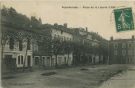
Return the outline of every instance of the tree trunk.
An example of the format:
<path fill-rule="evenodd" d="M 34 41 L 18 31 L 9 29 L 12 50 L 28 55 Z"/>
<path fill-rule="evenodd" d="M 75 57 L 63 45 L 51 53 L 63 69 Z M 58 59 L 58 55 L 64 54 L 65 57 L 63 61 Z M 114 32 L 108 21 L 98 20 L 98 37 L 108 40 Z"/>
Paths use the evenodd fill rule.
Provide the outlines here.
<path fill-rule="evenodd" d="M 28 44 L 27 46 L 28 43 L 26 43 L 26 49 L 24 61 L 23 66 L 23 72 L 25 68 L 25 64 L 27 56 L 28 46 L 27 48 Z"/>
<path fill-rule="evenodd" d="M 110 59 L 108 55 L 107 58 L 107 64 L 110 64 Z"/>
<path fill-rule="evenodd" d="M 52 61 L 52 55 L 50 56 L 51 58 L 51 67 L 53 67 L 53 61 L 52 63 L 53 59 Z"/>
<path fill-rule="evenodd" d="M 68 66 L 69 60 L 69 51 L 68 54 L 67 64 Z"/>
<path fill-rule="evenodd" d="M 0 52 L 1 56 L 0 54 L 1 58 L 1 63 L 0 61 L 1 65 L 0 69 L 1 68 L 2 71 L 3 69 L 2 70 L 3 66 L 4 61 L 3 63 L 4 59 L 4 55 L 3 57 L 4 53 L 4 49 L 6 44 L 6 40 L 4 40 L 5 42 L 3 44 L 2 40 L 2 38 L 0 42 L 2 43 L 0 43 L 1 45 L 0 49 L 1 47 L 1 54 Z"/>
<path fill-rule="evenodd" d="M 56 68 L 58 64 L 57 63 L 57 55 L 55 55 L 56 58 L 55 59 L 56 62 L 55 63 Z"/>
<path fill-rule="evenodd" d="M 1 56 L 0 54 L 1 58 L 1 63 L 0 61 L 1 65 L 1 71 L 3 71 L 3 62 L 4 64 L 3 59 L 4 59 L 3 56 L 4 47 L 5 46 L 1 45 Z"/>

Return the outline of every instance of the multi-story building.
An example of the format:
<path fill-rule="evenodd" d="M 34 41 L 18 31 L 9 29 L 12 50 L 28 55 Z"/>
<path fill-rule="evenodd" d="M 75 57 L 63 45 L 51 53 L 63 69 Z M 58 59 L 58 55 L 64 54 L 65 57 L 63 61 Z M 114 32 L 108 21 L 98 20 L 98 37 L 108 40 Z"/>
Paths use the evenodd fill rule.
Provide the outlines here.
<path fill-rule="evenodd" d="M 108 41 L 104 39 L 96 33 L 92 32 L 88 32 L 87 30 L 89 29 L 85 28 L 87 29 L 81 28 L 73 28 L 74 32 L 73 33 L 73 39 L 75 44 L 74 49 L 75 47 L 74 52 L 74 64 L 81 64 L 81 63 L 85 64 L 89 63 L 88 64 L 92 63 L 90 64 L 94 64 L 98 63 L 103 62 L 104 58 L 105 59 L 104 57 L 108 54 L 104 55 L 104 53 L 103 55 L 104 51 L 101 52 L 101 46 L 104 44 L 102 43 L 106 44 L 103 46 L 107 46 L 106 43 L 103 42 L 107 41 L 106 42 Z M 108 48 L 102 47 L 103 50 L 104 48 L 104 50 Z"/>
<path fill-rule="evenodd" d="M 2 49 L 3 56 L 2 54 L 3 57 L 2 62 L 2 68 L 3 72 L 17 70 L 15 69 L 21 68 L 25 68 L 32 67 L 33 65 L 32 50 L 33 52 L 32 43 L 31 39 L 25 38 L 19 39 L 21 38 L 16 38 L 17 36 L 17 33 L 26 33 L 27 31 L 22 30 L 20 31 L 19 29 L 19 32 L 17 28 L 17 30 L 10 27 L 4 26 L 3 24 L 2 29 L 3 30 L 9 32 L 13 31 L 12 32 L 11 34 L 13 35 L 8 34 L 10 35 L 6 34 L 8 35 L 4 35 L 3 33 L 3 37 L 7 37 L 1 41 L 5 44 L 2 45 L 3 49 L 2 47 L 3 51 Z M 12 34 L 15 33 L 16 35 Z"/>
<path fill-rule="evenodd" d="M 52 25 L 48 24 L 42 24 L 41 19 L 39 19 L 39 20 L 32 16 L 31 19 L 30 19 L 24 15 L 22 15 L 12 8 L 6 9 L 8 8 L 4 8 L 2 11 L 2 30 L 7 30 L 10 35 L 12 36 L 8 36 L 7 39 L 8 42 L 5 43 L 3 50 L 3 55 L 2 66 L 9 69 L 13 66 L 18 68 L 35 66 L 50 67 L 58 66 L 63 65 L 71 65 L 77 63 L 84 63 L 82 64 L 91 63 L 96 63 L 100 62 L 100 58 L 103 58 L 103 54 L 100 52 L 101 46 L 104 44 L 101 43 L 103 39 L 96 33 L 88 32 L 87 29 L 81 28 L 67 28 L 67 24 L 61 25 L 56 24 Z M 18 37 L 19 38 L 14 38 L 14 37 Z"/>
<path fill-rule="evenodd" d="M 110 59 L 110 63 L 113 64 L 131 64 L 135 63 L 135 39 L 134 34 L 131 39 L 115 39 L 114 41 L 113 37 L 111 37 L 109 47 Z"/>
<path fill-rule="evenodd" d="M 62 26 L 57 29 L 52 29 L 52 33 L 51 31 L 52 36 L 52 40 L 58 39 L 58 40 L 62 41 L 62 43 L 64 43 L 64 42 L 70 44 L 67 42 L 72 42 L 73 38 L 73 36 L 71 32 L 70 33 L 70 29 L 67 28 L 67 24 L 64 24 L 64 26 L 60 25 Z M 64 51 L 67 51 L 64 49 L 62 53 L 64 54 L 58 54 L 57 57 L 57 61 L 58 65 L 65 65 L 63 64 L 71 65 L 73 60 L 73 54 L 71 50 L 69 53 Z M 63 48 L 67 47 L 69 45 L 65 45 L 63 44 Z M 54 56 L 53 54 L 52 58 L 56 58 L 55 54 Z M 58 48 L 62 48 L 61 45 L 60 47 L 56 47 Z M 56 46 L 54 45 L 53 45 L 52 48 Z"/>
<path fill-rule="evenodd" d="M 47 42 L 46 40 L 42 46 L 41 43 L 39 43 L 38 50 L 34 55 L 35 65 L 46 67 L 48 68 L 49 67 L 53 67 L 57 65 L 59 66 L 62 65 L 71 65 L 72 63 L 73 57 L 72 52 L 66 53 L 68 52 L 64 52 L 64 49 L 65 45 L 63 45 L 65 41 L 66 42 L 71 42 L 73 39 L 73 37 L 70 31 L 68 30 L 71 30 L 67 28 L 67 24 L 61 25 L 56 24 L 52 25 L 46 25 L 48 24 L 44 25 L 43 29 L 42 30 L 43 33 L 47 33 L 49 35 L 45 35 L 48 37 L 48 41 Z"/>

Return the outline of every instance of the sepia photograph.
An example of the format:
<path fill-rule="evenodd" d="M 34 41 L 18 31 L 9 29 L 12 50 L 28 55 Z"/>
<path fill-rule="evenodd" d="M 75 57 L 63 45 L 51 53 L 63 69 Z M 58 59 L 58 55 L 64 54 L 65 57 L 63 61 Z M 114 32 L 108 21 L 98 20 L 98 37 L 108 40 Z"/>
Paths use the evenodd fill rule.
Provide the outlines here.
<path fill-rule="evenodd" d="M 72 0 L 9 0 L 5 1 L 0 1 L 0 74 L 0 88 L 135 88 L 135 1 L 116 1 L 110 0 L 106 1 Z"/>

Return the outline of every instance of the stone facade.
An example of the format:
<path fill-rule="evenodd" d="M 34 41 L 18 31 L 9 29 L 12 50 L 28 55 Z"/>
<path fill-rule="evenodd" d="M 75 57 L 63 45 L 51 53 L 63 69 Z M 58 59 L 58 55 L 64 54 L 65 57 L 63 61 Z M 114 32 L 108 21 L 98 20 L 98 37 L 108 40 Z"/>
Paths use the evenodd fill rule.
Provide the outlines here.
<path fill-rule="evenodd" d="M 87 29 L 86 27 L 86 29 L 82 28 L 73 28 L 74 32 L 73 33 L 73 40 L 76 45 L 74 45 L 79 47 L 80 48 L 76 48 L 74 51 L 74 64 L 95 64 L 104 63 L 104 60 L 108 54 L 104 55 L 104 53 L 103 55 L 104 51 L 101 52 L 101 46 L 103 46 L 101 45 L 106 46 L 108 45 L 105 43 L 104 45 L 101 43 L 104 43 L 104 41 L 107 42 L 107 40 L 105 40 L 102 38 L 96 33 L 92 32 L 88 32 Z M 107 51 L 107 48 L 107 47 L 103 49 L 106 49 Z"/>
<path fill-rule="evenodd" d="M 61 41 L 73 41 L 73 36 L 69 31 L 68 33 L 68 28 L 64 26 L 61 26 L 61 28 L 57 28 L 51 27 L 48 29 L 43 29 L 42 32 L 46 33 L 45 32 L 44 30 L 46 30 L 48 34 L 49 41 L 47 41 L 43 44 L 45 45 L 37 46 L 39 47 L 37 51 L 36 53 L 35 51 L 34 58 L 34 64 L 35 62 L 34 66 L 35 65 L 46 68 L 54 67 L 56 66 L 56 62 L 58 66 L 65 65 L 70 65 L 68 66 L 72 65 L 73 57 L 73 53 L 71 52 L 68 54 L 64 52 L 65 53 L 59 53 L 57 54 L 57 58 L 56 60 L 56 56 L 53 51 L 54 50 L 53 48 L 55 44 L 52 43 L 52 40 L 53 42 L 56 38 L 57 39 Z M 63 48 L 60 46 L 58 47 L 56 48 Z M 49 47 L 45 49 L 42 48 L 45 47 Z M 44 52 L 47 51 L 49 52 Z M 48 42 L 50 43 L 47 43 Z"/>
<path fill-rule="evenodd" d="M 31 41 L 29 41 L 29 45 L 27 46 L 27 45 L 28 43 L 24 40 L 19 41 L 15 41 L 14 39 L 9 38 L 6 43 L 3 49 L 3 58 L 2 62 L 3 60 L 2 66 L 3 68 L 1 69 L 5 70 L 2 72 L 7 71 L 11 71 L 16 69 L 26 67 L 24 68 L 31 67 L 33 66 L 33 60 L 32 53 L 33 55 L 32 51 L 33 53 Z M 27 55 L 26 53 L 26 49 L 27 49 Z M 29 47 L 27 48 L 25 47 Z"/>
<path fill-rule="evenodd" d="M 110 44 L 109 44 L 110 62 L 112 64 L 134 64 L 135 62 L 135 39 L 133 35 L 131 39 L 115 39 L 114 41 L 113 37 L 111 37 Z"/>

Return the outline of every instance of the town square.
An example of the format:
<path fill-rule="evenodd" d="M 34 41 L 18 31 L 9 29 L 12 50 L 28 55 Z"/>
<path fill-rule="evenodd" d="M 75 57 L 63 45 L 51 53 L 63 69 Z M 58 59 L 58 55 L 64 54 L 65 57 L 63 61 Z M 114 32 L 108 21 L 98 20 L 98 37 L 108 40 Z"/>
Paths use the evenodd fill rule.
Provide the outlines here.
<path fill-rule="evenodd" d="M 134 27 L 135 23 L 134 16 L 135 8 L 134 6 L 135 2 L 131 1 L 127 4 L 126 2 L 120 2 L 120 0 L 117 4 L 113 4 L 116 2 L 95 2 L 97 1 L 90 2 L 86 1 L 86 2 L 82 4 L 76 1 L 71 4 L 72 1 L 67 3 L 67 1 L 47 1 L 22 1 L 22 3 L 15 1 L 12 2 L 4 1 L 0 3 L 0 39 L 1 46 L 0 44 L 1 72 L 1 87 L 4 88 L 135 88 L 134 81 L 135 83 L 135 31 Z M 90 7 L 85 9 L 84 6 Z M 98 8 L 103 7 L 105 8 Z"/>

